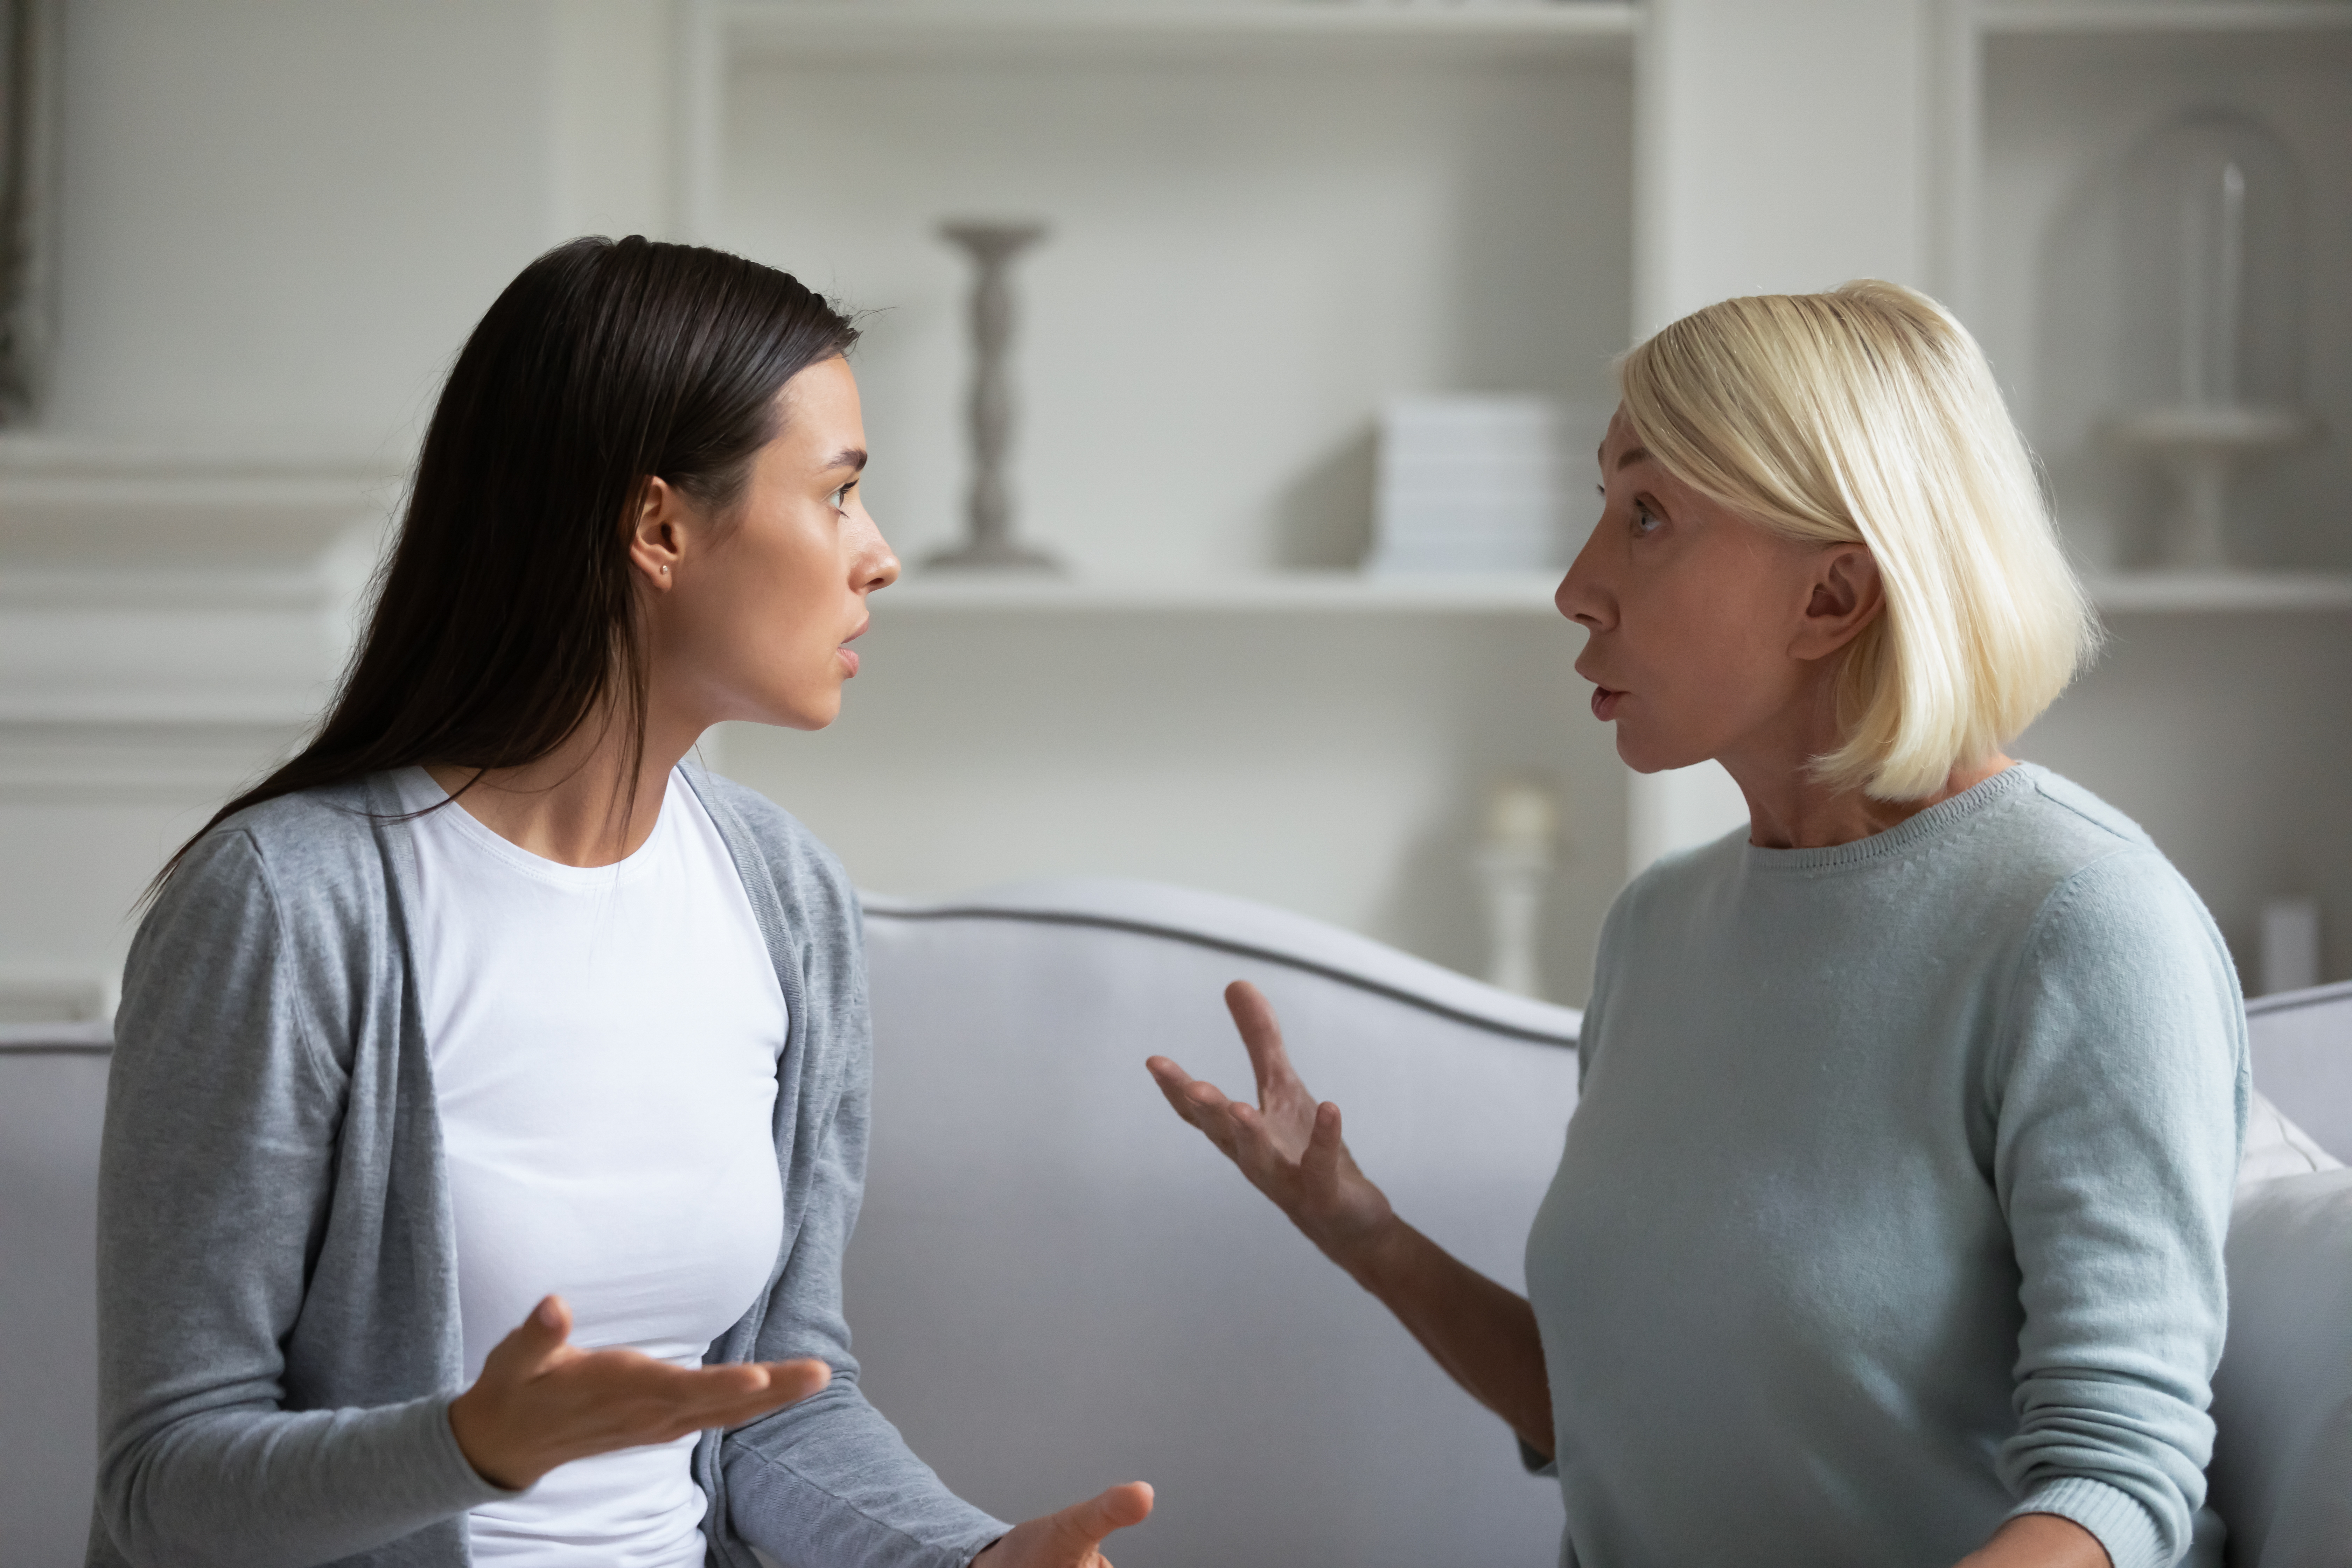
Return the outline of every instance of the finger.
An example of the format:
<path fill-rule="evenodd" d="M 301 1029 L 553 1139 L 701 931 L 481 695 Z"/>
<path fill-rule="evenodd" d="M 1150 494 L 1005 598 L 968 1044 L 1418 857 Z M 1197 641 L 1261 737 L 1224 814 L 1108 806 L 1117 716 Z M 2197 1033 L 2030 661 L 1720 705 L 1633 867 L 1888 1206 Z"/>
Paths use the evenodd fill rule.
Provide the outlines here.
<path fill-rule="evenodd" d="M 1250 1058 L 1262 1107 L 1269 1103 L 1270 1096 L 1299 1082 L 1284 1045 L 1278 1020 L 1269 1001 L 1255 986 L 1245 981 L 1234 981 L 1225 989 L 1225 1001 Z"/>
<path fill-rule="evenodd" d="M 561 1296 L 551 1295 L 543 1298 L 520 1325 L 495 1345 L 485 1359 L 484 1374 L 504 1381 L 525 1381 L 545 1371 L 567 1343 L 572 1319 Z"/>
<path fill-rule="evenodd" d="M 1229 1113 L 1233 1104 L 1216 1086 L 1207 1080 L 1188 1079 L 1180 1089 L 1167 1091 L 1167 1096 L 1183 1119 L 1215 1140 L 1221 1140 L 1229 1121 Z"/>
<path fill-rule="evenodd" d="M 1140 1523 L 1152 1512 L 1154 1490 L 1148 1483 L 1131 1482 L 1111 1487 L 1094 1498 L 1056 1513 L 1049 1521 L 1049 1534 L 1057 1554 L 1066 1553 L 1069 1564 L 1082 1563 L 1102 1541 L 1116 1531 Z"/>
<path fill-rule="evenodd" d="M 1328 1188 L 1338 1182 L 1344 1146 L 1341 1112 L 1335 1102 L 1323 1102 L 1318 1106 L 1308 1142 L 1300 1161 L 1302 1171 L 1315 1185 Z"/>
<path fill-rule="evenodd" d="M 739 1426 L 807 1398 L 830 1384 L 831 1369 L 821 1361 L 803 1360 L 784 1363 L 760 1363 L 769 1381 L 759 1393 L 682 1423 L 677 1435 L 691 1430 Z"/>
<path fill-rule="evenodd" d="M 1194 1121 L 1192 1101 L 1188 1098 L 1188 1091 L 1195 1082 L 1173 1059 L 1156 1056 L 1147 1059 L 1146 1066 L 1164 1097 L 1180 1116 L 1189 1122 Z"/>
<path fill-rule="evenodd" d="M 814 1358 L 804 1358 L 786 1362 L 762 1363 L 769 1376 L 768 1392 L 778 1396 L 772 1408 L 808 1398 L 828 1386 L 832 1377 L 832 1370 L 826 1363 Z"/>
<path fill-rule="evenodd" d="M 1186 1089 L 1190 1121 L 1223 1153 L 1239 1161 L 1242 1157 L 1238 1150 L 1243 1134 L 1242 1115 L 1255 1110 L 1244 1101 L 1230 1100 L 1219 1089 L 1204 1080 L 1194 1080 Z"/>
<path fill-rule="evenodd" d="M 770 1363 L 737 1363 L 686 1368 L 617 1348 L 581 1358 L 604 1392 L 604 1403 L 636 1441 L 660 1441 L 693 1431 L 740 1426 L 808 1396 L 830 1383 L 831 1371 L 823 1362 L 806 1359 Z"/>

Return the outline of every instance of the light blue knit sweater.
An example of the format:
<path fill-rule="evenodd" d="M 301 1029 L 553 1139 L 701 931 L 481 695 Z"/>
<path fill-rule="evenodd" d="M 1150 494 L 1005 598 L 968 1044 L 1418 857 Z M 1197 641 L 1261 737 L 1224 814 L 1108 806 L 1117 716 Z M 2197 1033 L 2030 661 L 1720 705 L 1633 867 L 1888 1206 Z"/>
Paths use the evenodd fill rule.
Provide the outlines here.
<path fill-rule="evenodd" d="M 1560 1168 L 1528 1242 L 1528 1272 L 1551 1384 L 1570 1549 L 1580 1568 L 1679 1568 L 1715 1563 L 1948 1568 L 2019 1510 L 2063 1514 L 2097 1535 L 2117 1568 L 2164 1568 L 2215 1533 L 2197 1527 L 2213 1428 L 2204 1411 L 2224 1331 L 2223 1246 L 2248 1094 L 2242 1010 L 2229 954 L 2199 900 L 2134 823 L 2047 770 L 2021 764 L 1872 839 L 1821 850 L 1758 850 L 1738 834 L 1656 866 L 1627 889 L 1607 919 L 1582 1045 L 1583 1089 Z"/>

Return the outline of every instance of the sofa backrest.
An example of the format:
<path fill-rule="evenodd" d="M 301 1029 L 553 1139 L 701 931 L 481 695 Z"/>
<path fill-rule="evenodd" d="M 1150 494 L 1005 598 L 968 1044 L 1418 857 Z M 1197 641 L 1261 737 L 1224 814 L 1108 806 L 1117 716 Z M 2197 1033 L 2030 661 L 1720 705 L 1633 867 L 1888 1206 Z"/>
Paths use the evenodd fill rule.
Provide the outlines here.
<path fill-rule="evenodd" d="M 1328 1266 L 1160 1100 L 1139 1063 L 1160 1051 L 1238 1093 L 1248 1089 L 1247 1064 L 1218 1003 L 1225 980 L 1250 977 L 1273 995 L 1308 1085 L 1348 1110 L 1349 1141 L 1411 1216 L 1480 1268 L 1517 1288 L 1521 1245 L 1574 1102 L 1574 1012 L 1514 998 L 1365 941 L 1256 904 L 1133 884 L 1062 882 L 931 909 L 875 902 L 868 921 L 877 1026 L 877 1129 L 866 1215 L 847 1258 L 850 1306 L 869 1391 L 953 1483 L 1003 1515 L 1055 1507 L 1130 1475 L 1158 1482 L 1164 1501 L 1153 1522 L 1118 1543 L 1124 1568 L 1215 1561 L 1549 1561 L 1559 1526 L 1555 1493 L 1518 1474 L 1508 1434 L 1452 1388 L 1378 1307 Z M 0 1561 L 8 1568 L 68 1568 L 81 1561 L 95 1460 L 94 1212 L 107 1054 L 102 1031 L 69 1026 L 0 1034 Z M 2339 1156 L 2352 1157 L 2352 984 L 2249 1004 L 2256 1086 Z M 2243 1354 L 2217 1379 L 2217 1507 L 2264 1488 L 2262 1447 L 2230 1436 L 2282 1429 L 2259 1413 L 2266 1386 L 2313 1389 L 2313 1379 L 2257 1384 Z M 2231 1256 L 2240 1327 L 2352 1322 L 2352 1285 L 2290 1286 L 2265 1306 L 2242 1246 Z M 2352 1568 L 2352 1528 L 2336 1557 L 2263 1557 L 2243 1500 L 2233 1568 Z"/>
<path fill-rule="evenodd" d="M 2224 1557 L 2230 1568 L 2352 1568 L 2352 1170 L 2322 1168 L 2242 1182 L 2228 1241 L 2230 1324 L 2228 1343 L 2212 1385 L 2217 1445 L 2209 1473 L 2211 1506 L 2229 1527 Z M 2248 1006 L 2255 1087 L 2329 1154 L 2352 1156 L 2352 984 L 2257 999 Z M 2255 1174 L 2257 1152 L 2250 1147 L 2247 1174 Z M 2290 1158 L 2262 1168 L 2292 1170 Z"/>
<path fill-rule="evenodd" d="M 1154 1518 L 1110 1543 L 1120 1568 L 1286 1563 L 1544 1563 L 1556 1560 L 1562 1521 L 1556 1484 L 1527 1475 L 1508 1429 L 1458 1391 L 1381 1307 L 1318 1254 L 1161 1097 L 1141 1063 L 1161 1053 L 1233 1092 L 1255 1097 L 1246 1059 L 1220 1000 L 1227 981 L 1252 979 L 1272 998 L 1307 1085 L 1343 1107 L 1351 1148 L 1412 1221 L 1491 1276 L 1522 1289 L 1521 1249 L 1575 1101 L 1574 1012 L 1513 997 L 1361 939 L 1261 905 L 1133 883 L 1059 882 L 934 909 L 871 904 L 866 923 L 876 1035 L 875 1129 L 866 1208 L 847 1258 L 847 1301 L 868 1394 L 952 1487 L 1004 1518 L 1074 1503 L 1108 1483 L 1141 1478 L 1159 1488 Z"/>
<path fill-rule="evenodd" d="M 95 1223 L 97 1164 L 108 1061 L 102 1036 L 15 1029 L 20 1038 L 0 1043 L 0 1568 L 69 1568 L 84 1560 L 95 1471 Z"/>

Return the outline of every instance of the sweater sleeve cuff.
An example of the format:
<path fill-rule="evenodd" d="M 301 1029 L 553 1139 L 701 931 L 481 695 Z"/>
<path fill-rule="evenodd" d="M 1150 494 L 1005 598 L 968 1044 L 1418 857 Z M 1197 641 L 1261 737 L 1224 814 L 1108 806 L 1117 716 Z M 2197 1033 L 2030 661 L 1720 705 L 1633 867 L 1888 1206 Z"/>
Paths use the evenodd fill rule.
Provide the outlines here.
<path fill-rule="evenodd" d="M 466 1510 L 493 1501 L 520 1497 L 526 1489 L 503 1489 L 480 1475 L 467 1459 L 454 1433 L 449 1413 L 455 1398 L 444 1395 L 418 1401 L 419 1418 L 428 1421 L 433 1430 L 432 1448 L 437 1480 L 447 1489 L 446 1495 L 459 1500 L 455 1510 Z"/>
<path fill-rule="evenodd" d="M 2160 1529 L 2151 1511 L 2131 1495 L 2105 1482 L 2082 1476 L 2060 1479 L 2042 1488 L 2011 1510 L 2010 1517 L 2037 1513 L 2055 1515 L 2075 1522 L 2099 1541 L 2114 1568 L 2171 1568 L 2172 1558 L 2164 1552 Z"/>

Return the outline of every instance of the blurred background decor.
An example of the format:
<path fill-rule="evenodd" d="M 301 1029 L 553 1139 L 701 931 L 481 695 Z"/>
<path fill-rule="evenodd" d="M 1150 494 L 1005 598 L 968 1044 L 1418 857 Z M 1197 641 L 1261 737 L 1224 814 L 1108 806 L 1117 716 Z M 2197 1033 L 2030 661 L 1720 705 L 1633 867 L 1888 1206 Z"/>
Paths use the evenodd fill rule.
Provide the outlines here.
<path fill-rule="evenodd" d="M 2106 657 L 2019 745 L 2137 816 L 2193 882 L 2258 985 L 2266 901 L 2315 900 L 2320 980 L 2352 975 L 2352 840 L 2342 832 L 2352 732 L 2340 718 L 2352 650 L 2352 7 L 2333 0 L 1665 0 L 1398 6 L 1300 0 L 83 0 L 58 11 L 52 343 L 39 417 L 0 441 L 0 1019 L 100 1011 L 131 932 L 125 911 L 164 851 L 300 733 L 339 668 L 424 411 L 466 331 L 527 258 L 572 234 L 642 232 L 735 247 L 872 313 L 856 360 L 875 456 L 867 500 L 908 562 L 965 537 L 968 263 L 936 237 L 940 214 L 1052 214 L 1055 238 L 1019 262 L 1021 433 L 1006 465 L 1024 540 L 1064 562 L 1065 576 L 912 572 L 881 596 L 844 720 L 822 735 L 723 728 L 706 753 L 810 822 L 870 889 L 930 899 L 1020 877 L 1107 874 L 1184 883 L 1292 909 L 1472 974 L 1492 961 L 1478 856 L 1493 780 L 1550 780 L 1575 849 L 1544 875 L 1537 989 L 1579 1004 L 1602 910 L 1630 873 L 1743 819 L 1720 769 L 1628 775 L 1570 668 L 1581 639 L 1553 610 L 1554 567 L 1366 573 L 1380 510 L 1381 411 L 1413 398 L 1538 399 L 1559 421 L 1562 555 L 1592 517 L 1584 422 L 1612 405 L 1609 361 L 1635 334 L 1721 296 L 1887 276 L 1947 299 L 1985 342 L 2036 447 L 2114 637 Z M 2206 111 L 2259 121 L 2302 183 L 2298 382 L 2278 394 L 2321 434 L 2237 467 L 2225 502 L 2231 566 L 2132 569 L 2177 499 L 2111 421 L 2183 394 L 2126 384 L 2121 169 L 2165 127 Z"/>
<path fill-rule="evenodd" d="M 1569 562 L 1564 479 L 1570 461 L 1555 405 L 1543 396 L 1456 395 L 1392 398 L 1381 411 L 1373 546 L 1365 569 L 1379 575 L 1426 573 L 1546 573 L 1564 570 Z"/>
<path fill-rule="evenodd" d="M 1046 236 L 1043 224 L 966 222 L 944 223 L 939 232 L 970 257 L 975 271 L 968 307 L 972 356 L 967 420 L 971 470 L 966 507 L 969 534 L 962 543 L 935 553 L 926 564 L 933 568 L 1046 571 L 1059 570 L 1052 557 L 1014 542 L 1013 508 L 1005 473 L 1014 426 L 1015 408 L 1009 359 L 1014 327 L 1014 307 L 1009 271 L 1013 258 Z"/>
<path fill-rule="evenodd" d="M 2313 423 L 2303 408 L 2302 189 L 2292 155 L 2273 132 L 2249 116 L 2198 110 L 2161 128 L 2135 151 L 2122 169 L 2124 365 L 2118 379 L 2129 405 L 2111 421 L 2116 439 L 2148 455 L 2176 489 L 2175 505 L 2142 548 L 2158 564 L 2207 571 L 2231 563 L 2227 532 L 2230 479 L 2238 465 L 2311 435 Z"/>
<path fill-rule="evenodd" d="M 23 425 L 32 418 L 39 400 L 50 331 L 54 227 L 58 0 L 0 0 L 0 427 Z"/>

